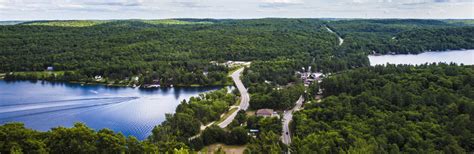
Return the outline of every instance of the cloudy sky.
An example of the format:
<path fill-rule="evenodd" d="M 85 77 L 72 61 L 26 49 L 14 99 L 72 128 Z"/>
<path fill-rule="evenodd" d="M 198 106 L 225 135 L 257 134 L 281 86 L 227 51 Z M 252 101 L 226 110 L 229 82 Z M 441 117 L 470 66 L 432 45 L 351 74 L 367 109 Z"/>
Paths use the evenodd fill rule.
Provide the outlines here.
<path fill-rule="evenodd" d="M 265 17 L 316 18 L 439 18 L 453 18 L 474 19 L 474 0 L 0 0 L 0 20 L 50 20 L 59 19 L 63 20 L 72 19 L 151 19 L 174 18 L 261 18 Z"/>

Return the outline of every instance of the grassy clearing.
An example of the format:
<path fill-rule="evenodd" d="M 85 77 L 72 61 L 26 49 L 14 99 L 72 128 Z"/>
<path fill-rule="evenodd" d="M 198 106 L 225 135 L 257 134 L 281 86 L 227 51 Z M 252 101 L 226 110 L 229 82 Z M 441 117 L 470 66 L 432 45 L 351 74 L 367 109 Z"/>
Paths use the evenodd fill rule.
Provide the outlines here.
<path fill-rule="evenodd" d="M 246 114 L 249 118 L 251 116 L 255 116 L 256 111 L 252 111 L 248 110 L 247 112 L 246 110 Z"/>
<path fill-rule="evenodd" d="M 232 145 L 228 145 L 217 143 L 218 144 L 213 144 L 205 147 L 201 150 L 198 152 L 205 153 L 218 153 L 235 154 L 239 154 L 243 153 L 246 148 L 246 145 L 236 146 Z M 219 153 L 218 151 L 220 147 L 221 151 Z"/>
<path fill-rule="evenodd" d="M 229 73 L 228 71 L 228 76 L 231 76 L 234 72 L 243 67 L 245 66 L 237 66 L 239 67 L 234 67 L 230 68 Z"/>
<path fill-rule="evenodd" d="M 237 100 L 237 102 L 233 105 L 237 106 L 240 106 L 241 100 L 240 96 Z"/>

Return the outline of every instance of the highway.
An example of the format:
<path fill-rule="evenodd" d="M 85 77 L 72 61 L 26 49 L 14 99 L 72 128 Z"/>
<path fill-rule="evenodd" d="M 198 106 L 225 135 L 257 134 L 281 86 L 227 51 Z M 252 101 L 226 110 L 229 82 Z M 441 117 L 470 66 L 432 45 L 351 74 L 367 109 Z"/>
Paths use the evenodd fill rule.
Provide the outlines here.
<path fill-rule="evenodd" d="M 304 97 L 303 96 L 299 96 L 301 97 L 296 101 L 294 108 L 293 108 L 290 110 L 286 110 L 283 116 L 283 127 L 282 136 L 281 138 L 283 143 L 287 145 L 290 145 L 291 141 L 291 133 L 289 128 L 289 124 L 292 119 L 293 113 L 294 112 L 300 110 L 304 101 Z"/>
<path fill-rule="evenodd" d="M 249 102 L 250 98 L 246 88 L 245 87 L 240 79 L 240 77 L 245 67 L 243 67 L 233 72 L 231 76 L 236 86 L 240 93 L 241 97 L 240 102 L 240 106 L 239 104 L 238 109 L 225 119 L 225 120 L 218 124 L 219 127 L 224 128 L 228 126 L 233 120 L 237 114 L 239 110 L 247 110 L 249 106 Z"/>

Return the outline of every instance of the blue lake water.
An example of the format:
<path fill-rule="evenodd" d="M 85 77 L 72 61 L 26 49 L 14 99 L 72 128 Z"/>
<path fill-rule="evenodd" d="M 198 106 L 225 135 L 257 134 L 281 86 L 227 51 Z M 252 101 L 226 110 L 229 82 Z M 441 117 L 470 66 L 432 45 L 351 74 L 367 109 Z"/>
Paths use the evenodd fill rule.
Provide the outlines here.
<path fill-rule="evenodd" d="M 370 61 L 370 65 L 374 66 L 377 65 L 383 65 L 387 63 L 394 64 L 411 64 L 413 65 L 429 63 L 437 62 L 435 63 L 441 62 L 448 63 L 453 62 L 459 64 L 474 65 L 474 50 L 460 50 L 456 51 L 452 51 L 434 52 L 425 52 L 417 55 L 411 54 L 388 55 L 382 55 L 378 56 L 370 55 L 368 57 Z"/>
<path fill-rule="evenodd" d="M 99 85 L 84 85 L 68 83 L 56 83 L 41 81 L 34 82 L 28 81 L 20 81 L 8 82 L 0 79 L 0 124 L 11 122 L 23 122 L 27 127 L 42 131 L 46 131 L 53 127 L 61 126 L 70 127 L 76 122 L 82 122 L 95 129 L 109 128 L 117 132 L 122 132 L 125 136 L 133 135 L 140 139 L 144 139 L 151 134 L 153 127 L 165 120 L 165 113 L 174 113 L 176 106 L 184 99 L 188 99 L 201 93 L 221 88 L 222 87 L 197 87 L 175 88 L 144 89 L 125 87 L 110 87 Z"/>

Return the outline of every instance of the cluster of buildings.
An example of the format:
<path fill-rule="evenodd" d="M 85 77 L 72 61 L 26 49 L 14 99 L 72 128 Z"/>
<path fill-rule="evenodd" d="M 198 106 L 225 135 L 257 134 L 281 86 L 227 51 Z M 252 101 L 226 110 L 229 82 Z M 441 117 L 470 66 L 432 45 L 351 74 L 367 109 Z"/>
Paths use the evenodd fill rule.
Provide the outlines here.
<path fill-rule="evenodd" d="M 305 86 L 309 86 L 311 83 L 316 82 L 321 82 L 321 80 L 324 76 L 323 73 L 319 72 L 312 72 L 311 70 L 311 66 L 308 66 L 308 67 L 307 71 L 303 66 L 302 71 L 303 72 L 295 72 L 300 75 L 301 80 L 303 81 Z"/>

